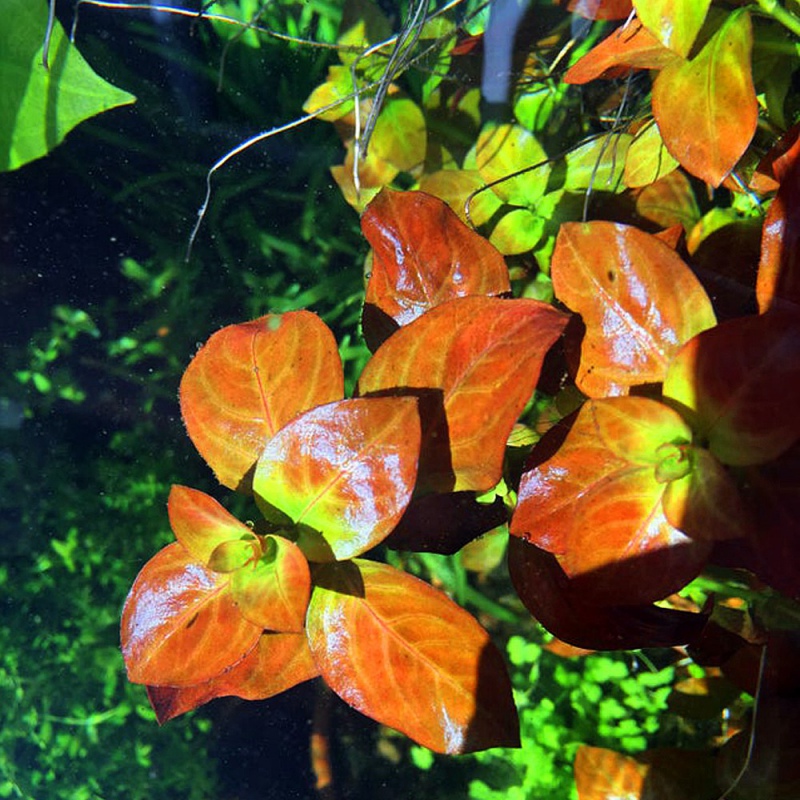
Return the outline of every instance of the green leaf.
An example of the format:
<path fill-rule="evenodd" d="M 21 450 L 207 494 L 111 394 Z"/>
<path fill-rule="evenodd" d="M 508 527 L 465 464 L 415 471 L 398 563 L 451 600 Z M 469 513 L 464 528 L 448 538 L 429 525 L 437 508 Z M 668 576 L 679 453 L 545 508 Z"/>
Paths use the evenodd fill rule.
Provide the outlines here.
<path fill-rule="evenodd" d="M 377 157 L 402 171 L 409 171 L 421 165 L 425 158 L 427 135 L 424 116 L 418 106 L 410 99 L 403 97 L 395 97 L 387 100 L 382 107 L 369 143 L 369 147 Z"/>
<path fill-rule="evenodd" d="M 280 632 L 302 632 L 311 589 L 309 566 L 300 548 L 292 542 L 282 537 L 270 535 L 265 537 L 263 557 L 237 570 L 232 577 L 231 591 L 242 616 L 250 622 L 268 630 Z"/>
<path fill-rule="evenodd" d="M 525 208 L 515 208 L 501 218 L 493 230 L 489 241 L 504 255 L 512 255 L 526 252 L 533 249 L 544 234 L 545 220 Z"/>
<path fill-rule="evenodd" d="M 642 24 L 665 46 L 684 57 L 688 55 L 705 20 L 711 0 L 634 0 L 633 5 Z"/>
<path fill-rule="evenodd" d="M 646 124 L 637 134 L 628 150 L 625 162 L 624 178 L 625 184 L 628 188 L 636 188 L 646 186 L 653 183 L 671 172 L 678 167 L 678 163 L 669 153 L 664 145 L 657 123 L 653 120 Z"/>
<path fill-rule="evenodd" d="M 621 180 L 628 150 L 633 137 L 628 134 L 610 134 L 595 139 L 570 151 L 566 157 L 566 173 L 564 189 L 571 192 L 581 192 L 590 188 L 595 191 L 620 192 L 626 188 Z"/>
<path fill-rule="evenodd" d="M 117 88 L 98 76 L 69 41 L 61 25 L 56 21 L 51 38 L 48 58 L 50 69 L 45 68 L 42 61 L 42 45 L 47 23 L 47 4 L 42 0 L 0 0 L 0 86 L 0 170 L 13 170 L 48 153 L 61 142 L 69 131 L 81 122 L 108 109 L 134 102 L 134 96 Z"/>
<path fill-rule="evenodd" d="M 546 161 L 547 154 L 532 133 L 519 125 L 507 124 L 491 124 L 484 127 L 479 136 L 476 147 L 476 164 L 482 178 L 488 183 L 499 182 L 492 186 L 492 191 L 505 202 L 521 206 L 533 206 L 546 191 L 550 168 L 546 163 L 536 169 L 529 169 Z"/>
<path fill-rule="evenodd" d="M 227 573 L 233 572 L 258 559 L 261 554 L 261 546 L 254 534 L 250 534 L 249 539 L 229 540 L 222 543 L 215 548 L 206 566 L 214 572 Z"/>

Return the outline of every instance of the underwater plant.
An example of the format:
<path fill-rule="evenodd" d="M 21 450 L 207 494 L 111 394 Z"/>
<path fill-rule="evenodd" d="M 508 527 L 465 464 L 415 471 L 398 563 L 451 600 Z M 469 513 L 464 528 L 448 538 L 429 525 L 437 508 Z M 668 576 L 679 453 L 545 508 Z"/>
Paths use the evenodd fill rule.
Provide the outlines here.
<path fill-rule="evenodd" d="M 784 94 L 759 109 L 750 58 L 755 26 L 747 9 L 688 14 L 681 4 L 638 3 L 636 22 L 628 21 L 573 62 L 563 82 L 654 70 L 651 120 L 641 110 L 622 128 L 579 143 L 560 160 L 547 156 L 560 89 L 545 79 L 544 97 L 532 98 L 521 81 L 513 108 L 517 120 L 476 124 L 474 141 L 458 162 L 448 147 L 447 127 L 432 122 L 468 100 L 445 89 L 436 71 L 418 86 L 417 100 L 389 86 L 414 61 L 385 56 L 402 52 L 407 29 L 388 45 L 367 36 L 361 19 L 339 39 L 344 64 L 309 99 L 305 109 L 337 124 L 348 158 L 332 173 L 354 207 L 372 251 L 366 270 L 363 335 L 372 352 L 352 397 L 345 399 L 335 341 L 320 320 L 306 311 L 270 316 L 231 326 L 214 334 L 189 365 L 181 383 L 181 407 L 188 434 L 223 485 L 252 496 L 264 519 L 244 525 L 206 494 L 175 486 L 170 496 L 170 519 L 176 538 L 139 573 L 122 614 L 122 646 L 131 680 L 146 683 L 152 704 L 163 721 L 221 694 L 265 698 L 318 674 L 346 703 L 436 752 L 460 753 L 519 743 L 511 686 L 498 650 L 477 622 L 442 592 L 366 554 L 380 545 L 404 551 L 455 553 L 477 536 L 508 524 L 508 566 L 513 586 L 536 620 L 568 646 L 598 650 L 676 647 L 757 696 L 750 725 L 719 749 L 693 758 L 653 750 L 635 758 L 599 748 L 578 748 L 574 767 L 580 797 L 693 785 L 691 797 L 747 796 L 747 773 L 757 773 L 765 714 L 780 714 L 761 692 L 786 703 L 786 664 L 796 659 L 792 599 L 799 595 L 795 466 L 800 420 L 800 313 L 793 253 L 796 238 L 797 129 L 780 139 L 744 190 L 737 166 L 752 145 L 760 110 L 775 126 Z M 725 183 L 747 203 L 759 192 L 777 192 L 764 223 L 758 264 L 737 265 L 736 279 L 749 286 L 758 307 L 717 311 L 699 271 L 682 257 L 682 236 L 690 257 L 711 237 L 712 220 L 700 217 L 688 174 L 712 187 Z M 751 584 L 747 611 L 709 597 L 701 608 L 676 596 L 713 565 L 749 571 L 762 585 Z M 436 42 L 436 64 L 446 66 L 475 45 L 438 14 L 415 27 L 415 42 Z M 640 215 L 670 227 L 659 235 L 645 231 L 622 212 L 609 219 L 586 220 L 589 192 L 607 196 L 629 193 Z M 552 402 L 529 405 L 548 357 Z M 507 460 L 508 448 L 523 430 L 534 445 L 525 459 Z M 532 280 L 523 260 L 511 274 L 502 256 L 527 255 L 540 268 Z M 572 198 L 585 192 L 584 220 L 571 218 Z M 785 663 L 765 665 L 772 649 L 795 652 Z M 758 20 L 761 40 L 776 36 L 776 22 Z M 772 768 L 768 779 L 783 792 L 785 766 Z M 414 192 L 388 189 L 393 180 L 415 181 Z M 598 4 L 607 16 L 626 16 L 614 4 Z M 491 228 L 488 241 L 465 223 Z M 777 763 L 785 765 L 783 725 Z M 371 96 L 370 115 L 358 107 Z"/>
<path fill-rule="evenodd" d="M 181 411 L 189 436 L 222 485 L 251 501 L 253 514 L 241 520 L 207 493 L 179 485 L 170 490 L 168 513 L 175 539 L 143 566 L 122 614 L 122 648 L 130 680 L 144 685 L 162 723 L 221 695 L 263 700 L 317 676 L 345 702 L 431 751 L 456 754 L 519 745 L 519 712 L 538 702 L 521 696 L 520 675 L 534 659 L 511 634 L 512 677 L 491 634 L 447 591 L 400 568 L 426 553 L 473 557 L 488 540 L 507 547 L 507 566 L 518 600 L 554 638 L 547 645 L 567 658 L 581 651 L 667 649 L 673 671 L 652 670 L 659 690 L 671 684 L 666 704 L 680 715 L 706 714 L 719 723 L 700 751 L 670 747 L 623 753 L 568 742 L 579 798 L 685 796 L 694 798 L 792 796 L 799 782 L 793 761 L 800 567 L 798 560 L 800 397 L 800 312 L 798 308 L 798 107 L 791 83 L 797 76 L 799 19 L 779 2 L 732 8 L 721 2 L 570 2 L 569 10 L 594 22 L 576 34 L 561 8 L 540 5 L 516 40 L 514 80 L 492 109 L 482 102 L 474 55 L 489 46 L 491 18 L 410 2 L 399 35 L 375 6 L 348 5 L 327 78 L 306 100 L 306 116 L 334 123 L 346 154 L 331 172 L 370 244 L 361 330 L 371 353 L 346 396 L 344 370 L 333 332 L 311 311 L 292 309 L 221 328 L 199 349 L 180 381 Z M 632 751 L 650 746 L 653 722 L 636 727 L 608 701 L 605 707 Z M 603 697 L 595 690 L 570 697 L 575 713 Z M 474 783 L 471 795 L 491 797 L 493 788 Z"/>

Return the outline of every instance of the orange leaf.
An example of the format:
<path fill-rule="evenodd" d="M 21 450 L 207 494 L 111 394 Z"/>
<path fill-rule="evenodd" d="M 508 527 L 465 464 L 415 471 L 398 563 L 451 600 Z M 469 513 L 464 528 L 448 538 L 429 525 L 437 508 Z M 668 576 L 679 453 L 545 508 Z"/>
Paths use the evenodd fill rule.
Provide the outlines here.
<path fill-rule="evenodd" d="M 365 157 L 358 159 L 358 187 L 354 180 L 355 150 L 354 140 L 351 139 L 345 143 L 346 151 L 344 164 L 331 167 L 331 174 L 338 185 L 345 200 L 357 211 L 361 213 L 375 196 L 396 177 L 399 171 L 397 167 L 382 159 L 370 148 Z"/>
<path fill-rule="evenodd" d="M 510 525 L 510 532 L 559 556 L 559 563 L 577 587 L 582 585 L 586 597 L 604 605 L 637 605 L 658 601 L 681 588 L 698 574 L 711 550 L 710 540 L 694 540 L 668 523 L 661 505 L 666 486 L 692 471 L 691 459 L 676 460 L 671 448 L 691 442 L 691 430 L 674 410 L 653 400 L 639 397 L 623 397 L 589 401 L 583 406 L 563 443 L 553 456 L 524 474 L 520 484 L 518 505 Z"/>
<path fill-rule="evenodd" d="M 584 319 L 586 331 L 581 349 L 581 359 L 576 384 L 590 398 L 626 394 L 632 386 L 663 381 L 669 361 L 683 342 L 715 323 L 711 302 L 698 280 L 676 253 L 658 238 L 626 225 L 597 221 L 588 223 L 566 223 L 561 226 L 552 260 L 552 278 L 556 296 Z"/>
<path fill-rule="evenodd" d="M 200 706 L 217 697 L 234 696 L 249 700 L 261 700 L 277 695 L 304 681 L 316 677 L 319 673 L 310 651 L 305 633 L 263 633 L 256 647 L 238 663 L 210 681 L 198 685 L 181 688 L 164 686 L 147 686 L 148 696 L 160 724 Z"/>
<path fill-rule="evenodd" d="M 279 315 L 268 315 L 254 321 L 226 327 L 211 336 L 186 369 L 180 387 L 181 409 L 190 438 L 223 485 L 235 489 L 249 489 L 249 473 L 267 440 L 300 412 L 343 397 L 343 372 L 334 336 L 317 316 L 307 311 L 297 311 Z"/>
<path fill-rule="evenodd" d="M 445 415 L 446 425 L 424 432 L 420 471 L 423 480 L 443 491 L 487 491 L 500 479 L 506 440 L 536 385 L 544 356 L 564 329 L 568 317 L 544 303 L 527 299 L 506 300 L 483 297 L 464 297 L 442 304 L 396 332 L 378 350 L 363 370 L 357 387 L 361 394 L 391 391 L 415 393 L 437 406 Z"/>
<path fill-rule="evenodd" d="M 639 22 L 618 28 L 574 64 L 563 77 L 564 83 L 583 84 L 598 78 L 612 79 L 625 75 L 631 68 L 646 69 L 661 69 L 676 59 L 676 54 L 663 45 Z"/>
<path fill-rule="evenodd" d="M 193 559 L 207 567 L 212 554 L 218 546 L 232 540 L 238 540 L 248 536 L 253 537 L 253 532 L 249 527 L 235 518 L 217 501 L 203 492 L 184 486 L 172 485 L 168 501 L 168 511 L 171 527 L 179 543 L 186 549 Z"/>
<path fill-rule="evenodd" d="M 422 192 L 397 192 L 384 189 L 369 205 L 361 220 L 362 229 L 374 253 L 371 273 L 366 292 L 366 302 L 377 306 L 401 326 L 408 324 L 426 311 L 448 300 L 469 295 L 495 295 L 510 292 L 510 283 L 505 262 L 499 252 L 482 237 L 467 227 L 443 201 Z"/>
<path fill-rule="evenodd" d="M 695 751 L 673 748 L 660 748 L 646 751 L 634 757 L 599 748 L 583 745 L 577 751 L 574 768 L 579 800 L 664 800 L 718 800 L 721 791 L 716 781 L 717 761 L 716 754 L 709 751 Z"/>
<path fill-rule="evenodd" d="M 690 455 L 694 465 L 691 473 L 668 484 L 662 502 L 664 512 L 669 523 L 696 540 L 717 541 L 748 535 L 751 523 L 746 513 L 741 496 L 732 475 L 708 451 L 701 448 L 692 448 Z"/>
<path fill-rule="evenodd" d="M 643 788 L 648 767 L 630 756 L 626 756 L 608 749 L 581 745 L 576 754 L 574 769 L 579 800 L 612 800 L 612 798 L 623 798 L 627 800 L 644 800 Z"/>
<path fill-rule="evenodd" d="M 758 119 L 758 105 L 751 73 L 752 27 L 747 11 L 737 11 L 730 14 L 717 32 L 694 59 L 675 61 L 664 68 L 653 83 L 653 111 L 667 149 L 688 171 L 715 187 L 719 186 L 734 167 L 747 148 L 755 132 Z"/>
<path fill-rule="evenodd" d="M 686 232 L 690 231 L 700 218 L 700 212 L 691 183 L 684 172 L 676 169 L 643 189 L 638 194 L 636 200 L 636 213 L 664 228 L 680 224 Z"/>
<path fill-rule="evenodd" d="M 358 559 L 351 563 L 326 566 L 316 577 L 307 623 L 310 646 L 325 681 L 343 699 L 362 713 L 411 737 L 416 742 L 435 751 L 456 754 L 500 746 L 519 746 L 518 722 L 503 658 L 475 619 L 446 596 L 425 583 L 387 565 Z"/>
<path fill-rule="evenodd" d="M 800 307 L 800 147 L 796 146 L 783 157 L 791 159 L 777 162 L 781 181 L 777 194 L 769 208 L 763 226 L 763 234 L 756 289 L 759 310 L 763 312 L 774 306 L 778 307 L 791 304 Z"/>
<path fill-rule="evenodd" d="M 229 591 L 230 576 L 212 572 L 196 562 L 178 542 L 165 547 L 145 564 L 135 581 L 124 604 L 121 626 L 121 643 L 129 681 L 156 685 L 189 686 L 209 680 L 240 660 L 255 646 L 261 634 L 260 628 L 247 622 L 241 615 Z"/>

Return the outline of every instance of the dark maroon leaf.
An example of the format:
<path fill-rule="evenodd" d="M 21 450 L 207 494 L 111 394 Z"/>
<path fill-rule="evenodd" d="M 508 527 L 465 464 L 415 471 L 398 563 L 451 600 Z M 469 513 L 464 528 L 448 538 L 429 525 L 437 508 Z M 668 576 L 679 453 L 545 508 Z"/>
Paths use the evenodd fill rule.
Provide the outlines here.
<path fill-rule="evenodd" d="M 585 596 L 564 573 L 555 556 L 512 535 L 509 541 L 509 569 L 515 589 L 528 610 L 548 631 L 569 644 L 593 650 L 635 649 L 645 647 L 666 647 L 684 644 L 693 640 L 704 627 L 706 616 L 649 605 L 641 606 L 601 606 L 586 601 Z"/>
<path fill-rule="evenodd" d="M 449 494 L 432 494 L 413 499 L 400 522 L 384 543 L 393 549 L 446 554 L 453 554 L 478 536 L 500 525 L 507 520 L 507 513 L 502 498 L 498 497 L 491 503 L 478 502 L 473 492 L 457 492 Z"/>

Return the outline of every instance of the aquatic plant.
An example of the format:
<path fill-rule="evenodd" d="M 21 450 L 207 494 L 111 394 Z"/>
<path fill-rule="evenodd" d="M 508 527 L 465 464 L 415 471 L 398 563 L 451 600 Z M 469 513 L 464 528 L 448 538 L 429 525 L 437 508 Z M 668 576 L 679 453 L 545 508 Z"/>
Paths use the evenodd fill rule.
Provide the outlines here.
<path fill-rule="evenodd" d="M 181 381 L 182 412 L 190 436 L 223 485 L 252 495 L 265 519 L 245 527 L 208 496 L 176 486 L 169 502 L 176 542 L 151 560 L 134 584 L 123 615 L 123 650 L 131 679 L 148 684 L 152 705 L 163 720 L 221 694 L 264 698 L 317 674 L 350 705 L 439 752 L 460 753 L 516 743 L 517 721 L 508 679 L 488 636 L 446 596 L 391 567 L 361 557 L 381 543 L 405 551 L 452 552 L 509 518 L 509 572 L 518 595 L 537 620 L 566 644 L 595 650 L 690 646 L 698 663 L 717 666 L 750 655 L 750 666 L 734 680 L 761 695 L 770 647 L 791 648 L 789 636 L 763 617 L 763 605 L 789 609 L 774 591 L 798 596 L 794 482 L 800 389 L 800 320 L 793 253 L 797 134 L 786 134 L 742 193 L 745 207 L 757 191 L 778 189 L 764 225 L 757 281 L 751 285 L 759 308 L 719 321 L 707 289 L 678 252 L 685 231 L 691 256 L 711 231 L 699 216 L 687 172 L 712 187 L 745 188 L 737 166 L 752 144 L 760 111 L 750 62 L 754 38 L 751 13 L 640 2 L 637 16 L 587 51 L 562 78 L 573 84 L 643 68 L 655 70 L 650 123 L 641 108 L 626 125 L 569 149 L 559 176 L 537 136 L 547 139 L 558 104 L 548 76 L 544 99 L 519 88 L 515 121 L 483 124 L 461 163 L 428 131 L 435 113 L 453 113 L 466 96 L 444 90 L 437 70 L 418 87 L 417 101 L 390 85 L 414 60 L 399 57 L 411 36 L 422 51 L 433 40 L 439 69 L 469 48 L 452 24 L 414 4 L 409 27 L 386 45 L 360 20 L 339 39 L 344 62 L 310 98 L 305 109 L 337 124 L 349 155 L 333 174 L 350 203 L 363 212 L 362 229 L 372 248 L 362 323 L 371 351 L 352 399 L 344 399 L 333 339 L 310 314 L 272 315 L 217 332 L 197 355 Z M 693 784 L 692 797 L 717 797 L 758 768 L 756 714 L 766 707 L 759 696 L 749 729 L 716 753 L 686 759 L 658 749 L 634 760 L 596 747 L 576 751 L 577 791 L 586 797 Z M 746 569 L 771 588 L 753 592 L 749 633 L 723 602 L 681 607 L 673 597 L 714 563 Z M 566 357 L 554 374 L 560 391 L 529 437 L 547 430 L 515 473 L 504 457 L 549 351 L 562 338 Z M 609 221 L 585 219 L 590 192 L 633 193 L 640 214 L 674 226 L 658 236 L 634 226 L 622 212 Z M 494 243 L 507 255 L 532 254 L 541 271 L 528 286 L 564 310 L 537 299 L 510 296 L 511 278 Z M 487 243 L 435 196 L 437 190 L 471 223 L 492 228 Z M 423 191 L 396 192 L 383 188 L 404 174 Z M 583 221 L 569 220 L 576 192 L 586 192 Z M 762 111 L 777 128 L 784 94 Z M 774 24 L 760 27 L 762 41 L 777 34 Z M 599 4 L 607 16 L 625 16 L 612 4 Z M 669 196 L 656 216 L 646 203 Z M 745 759 L 730 754 L 749 740 Z M 371 96 L 370 116 L 358 106 Z M 480 214 L 469 209 L 484 194 Z"/>
<path fill-rule="evenodd" d="M 791 761 L 800 565 L 797 560 L 800 322 L 796 252 L 798 163 L 797 110 L 787 77 L 796 72 L 798 19 L 776 2 L 732 10 L 720 3 L 622 2 L 572 3 L 589 18 L 634 19 L 568 39 L 557 8 L 553 26 L 529 36 L 517 81 L 481 116 L 478 86 L 469 87 L 471 58 L 490 38 L 478 16 L 462 24 L 413 2 L 399 36 L 375 10 L 347 14 L 337 45 L 341 61 L 305 103 L 308 115 L 334 122 L 346 149 L 345 162 L 332 172 L 371 246 L 362 324 L 371 354 L 348 398 L 335 338 L 316 315 L 299 310 L 271 314 L 217 331 L 194 357 L 181 382 L 181 407 L 189 436 L 223 485 L 253 499 L 260 518 L 243 522 L 203 491 L 173 486 L 168 508 L 175 539 L 142 568 L 123 611 L 122 643 L 130 680 L 144 683 L 161 722 L 221 695 L 266 698 L 317 675 L 347 703 L 432 750 L 451 754 L 518 744 L 518 709 L 532 717 L 519 676 L 539 655 L 521 657 L 519 640 L 511 638 L 512 679 L 488 633 L 452 597 L 401 569 L 403 558 L 365 559 L 391 548 L 406 553 L 476 554 L 475 538 L 507 542 L 509 574 L 520 601 L 553 636 L 553 651 L 668 649 L 670 662 L 651 672 L 673 709 L 688 716 L 707 714 L 719 723 L 698 752 L 661 747 L 633 756 L 604 748 L 639 750 L 652 743 L 653 721 L 639 730 L 607 702 L 620 733 L 590 747 L 555 740 L 571 752 L 579 797 L 674 795 L 702 798 L 790 795 L 798 785 Z M 601 93 L 594 115 L 573 113 L 580 97 L 568 87 L 623 77 L 622 98 Z M 591 690 L 570 707 L 603 703 L 602 691 Z M 703 212 L 704 192 L 731 199 Z M 757 251 L 732 244 L 757 231 Z M 492 797 L 493 788 L 474 783 L 473 797 Z M 500 615 L 511 606 L 489 598 Z M 734 705 L 744 691 L 754 703 Z"/>

